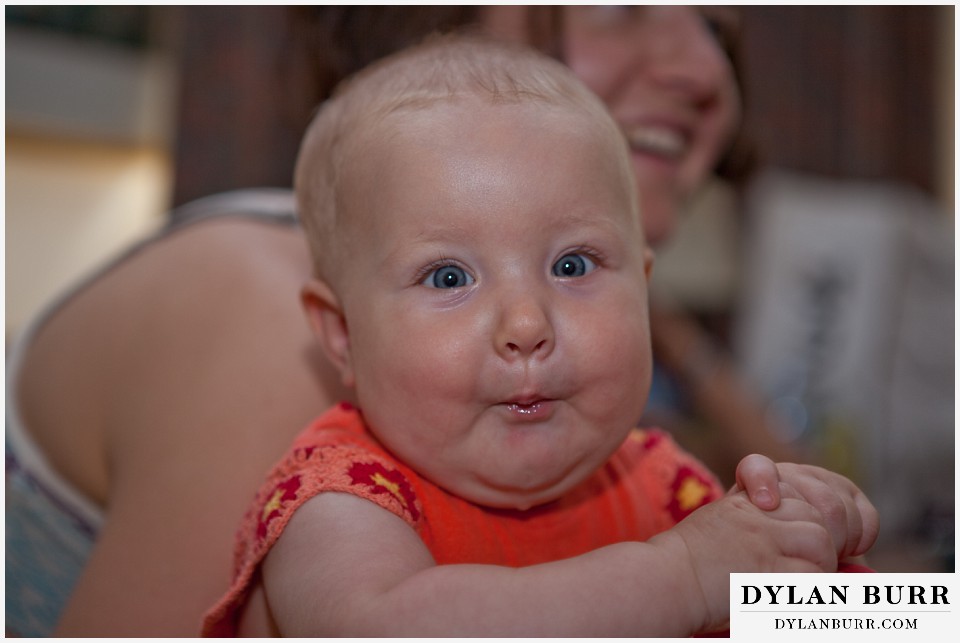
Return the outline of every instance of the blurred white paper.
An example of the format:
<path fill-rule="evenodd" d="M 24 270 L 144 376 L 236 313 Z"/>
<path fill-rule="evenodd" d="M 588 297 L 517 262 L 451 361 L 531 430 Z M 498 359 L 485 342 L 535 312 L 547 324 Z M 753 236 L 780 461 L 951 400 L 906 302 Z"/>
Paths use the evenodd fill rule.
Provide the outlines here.
<path fill-rule="evenodd" d="M 841 470 L 864 486 L 881 511 L 888 537 L 911 529 L 929 513 L 954 512 L 954 249 L 952 228 L 929 200 L 916 191 L 889 184 L 833 181 L 777 172 L 760 178 L 749 200 L 753 229 L 745 264 L 745 287 L 737 330 L 737 349 L 745 375 L 770 399 L 771 409 L 789 421 L 791 438 L 816 448 L 827 466 Z"/>

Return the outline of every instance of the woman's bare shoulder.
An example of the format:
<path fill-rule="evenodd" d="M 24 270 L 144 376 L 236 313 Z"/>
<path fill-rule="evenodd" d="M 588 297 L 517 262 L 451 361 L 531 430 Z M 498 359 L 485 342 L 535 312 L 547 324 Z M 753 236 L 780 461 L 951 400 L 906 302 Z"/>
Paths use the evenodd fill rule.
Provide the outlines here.
<path fill-rule="evenodd" d="M 310 271 L 309 255 L 299 229 L 243 219 L 220 218 L 186 227 L 143 248 L 78 292 L 51 316 L 37 334 L 27 354 L 18 391 L 26 422 L 44 449 L 54 454 L 61 449 L 72 456 L 64 462 L 68 475 L 79 451 L 101 461 L 105 471 L 110 449 L 135 436 L 146 419 L 176 412 L 186 414 L 216 405 L 230 409 L 244 405 L 245 395 L 275 393 L 281 381 L 287 388 L 286 400 L 296 409 L 298 394 L 303 397 L 314 391 L 310 401 L 323 402 L 321 391 L 329 374 L 316 350 L 299 306 L 298 291 Z M 105 480 L 91 480 L 93 495 L 103 501 Z M 157 408 L 162 401 L 171 408 Z M 164 433 L 176 433 L 172 425 Z"/>
<path fill-rule="evenodd" d="M 164 631 L 184 631 L 207 606 L 197 596 L 216 596 L 228 580 L 233 531 L 264 472 L 282 452 L 294 434 L 340 394 L 336 379 L 319 354 L 300 309 L 298 293 L 311 268 L 305 243 L 298 229 L 242 219 L 222 218 L 188 226 L 142 249 L 94 281 L 61 307 L 41 329 L 27 356 L 19 393 L 26 421 L 55 466 L 95 500 L 109 507 L 104 531 L 65 617 L 66 631 L 79 621 L 96 631 L 98 623 L 116 632 L 118 613 L 129 616 L 130 625 L 157 615 L 152 595 L 168 602 Z M 121 572 L 131 550 L 142 550 L 135 575 Z M 157 531 L 159 515 L 165 529 Z"/>

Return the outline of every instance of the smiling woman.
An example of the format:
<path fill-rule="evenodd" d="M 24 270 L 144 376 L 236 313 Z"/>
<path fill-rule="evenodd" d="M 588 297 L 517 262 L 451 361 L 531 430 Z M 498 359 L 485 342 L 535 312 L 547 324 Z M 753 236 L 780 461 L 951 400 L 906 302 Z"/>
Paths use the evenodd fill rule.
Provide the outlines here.
<path fill-rule="evenodd" d="M 677 204 L 699 188 L 727 150 L 740 119 L 740 101 L 734 68 L 719 34 L 727 33 L 737 16 L 725 8 L 709 8 L 706 17 L 684 7 L 622 6 L 571 7 L 565 17 L 565 55 L 573 71 L 605 102 L 629 141 L 642 205 L 645 229 L 649 243 L 657 246 L 670 235 L 676 225 Z"/>

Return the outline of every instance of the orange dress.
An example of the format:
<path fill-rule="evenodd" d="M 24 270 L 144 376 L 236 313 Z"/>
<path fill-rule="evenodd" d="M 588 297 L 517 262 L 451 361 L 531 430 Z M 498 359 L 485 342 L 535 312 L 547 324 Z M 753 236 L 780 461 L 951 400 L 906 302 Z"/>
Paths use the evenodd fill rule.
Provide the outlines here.
<path fill-rule="evenodd" d="M 260 489 L 237 535 L 234 578 L 228 593 L 204 616 L 203 635 L 233 636 L 250 591 L 257 581 L 259 566 L 299 506 L 322 491 L 350 493 L 373 502 L 403 519 L 418 533 L 438 564 L 479 563 L 519 567 L 571 557 L 620 541 L 643 541 L 675 525 L 692 511 L 724 494 L 717 480 L 701 463 L 678 448 L 666 434 L 658 430 L 635 430 L 608 462 L 573 492 L 557 500 L 526 511 L 495 509 L 478 506 L 451 494 L 424 479 L 390 455 L 369 433 L 358 410 L 342 403 L 324 414 L 299 435 Z"/>

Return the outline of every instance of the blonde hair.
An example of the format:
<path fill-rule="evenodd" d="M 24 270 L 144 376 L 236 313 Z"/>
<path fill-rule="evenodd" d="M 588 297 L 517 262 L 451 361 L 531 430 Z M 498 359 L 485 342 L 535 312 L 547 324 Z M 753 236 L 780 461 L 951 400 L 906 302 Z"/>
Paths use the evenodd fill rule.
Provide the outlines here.
<path fill-rule="evenodd" d="M 345 219 L 343 177 L 354 163 L 362 159 L 358 145 L 364 135 L 394 114 L 412 110 L 425 110 L 438 103 L 469 99 L 478 100 L 490 105 L 514 105 L 531 102 L 571 108 L 584 112 L 618 141 L 624 141 L 620 131 L 603 104 L 566 66 L 532 49 L 495 41 L 473 34 L 432 36 L 420 44 L 380 60 L 342 83 L 331 98 L 323 104 L 309 127 L 300 147 L 294 179 L 299 217 L 305 229 L 317 276 L 330 280 L 339 259 L 337 238 Z M 629 169 L 629 161 L 624 142 L 622 160 Z"/>

